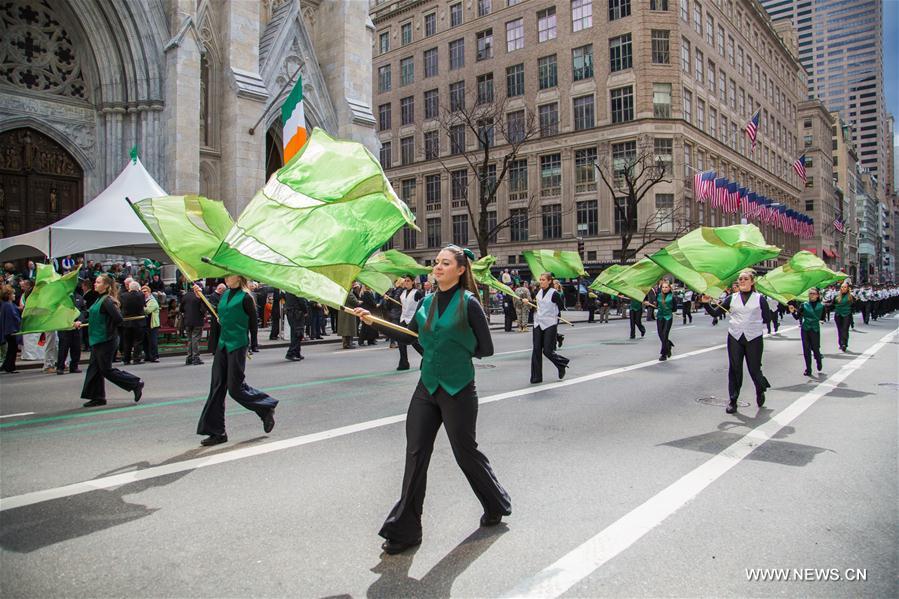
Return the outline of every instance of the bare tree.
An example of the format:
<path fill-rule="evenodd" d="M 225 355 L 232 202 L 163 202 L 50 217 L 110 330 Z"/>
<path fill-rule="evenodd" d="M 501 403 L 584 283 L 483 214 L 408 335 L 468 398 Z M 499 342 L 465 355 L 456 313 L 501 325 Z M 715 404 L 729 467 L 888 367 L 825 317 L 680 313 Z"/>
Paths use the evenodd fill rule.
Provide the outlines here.
<path fill-rule="evenodd" d="M 644 136 L 632 146 L 620 145 L 618 153 L 614 155 L 608 144 L 595 166 L 605 187 L 612 195 L 617 232 L 620 238 L 619 264 L 625 264 L 636 259 L 638 252 L 657 241 L 675 238 L 690 229 L 690 223 L 676 205 L 659 207 L 654 205 L 642 223 L 638 222 L 639 206 L 647 197 L 654 198 L 649 192 L 659 183 L 670 183 L 673 163 L 656 154 L 653 139 Z"/>

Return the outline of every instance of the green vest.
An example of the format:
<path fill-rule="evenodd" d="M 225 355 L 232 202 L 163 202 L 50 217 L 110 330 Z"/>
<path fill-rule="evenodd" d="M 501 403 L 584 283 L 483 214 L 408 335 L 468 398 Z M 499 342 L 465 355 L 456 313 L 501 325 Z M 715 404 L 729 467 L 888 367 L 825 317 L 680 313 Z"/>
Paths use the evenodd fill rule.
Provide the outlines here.
<path fill-rule="evenodd" d="M 218 349 L 224 349 L 229 352 L 249 345 L 248 339 L 249 319 L 243 307 L 243 300 L 246 294 L 243 290 L 227 289 L 223 294 L 218 305 L 218 313 L 221 331 L 219 340 Z"/>
<path fill-rule="evenodd" d="M 804 330 L 818 332 L 820 331 L 820 321 L 823 315 L 824 305 L 820 301 L 813 305 L 809 302 L 803 303 L 801 307 L 801 328 Z"/>
<path fill-rule="evenodd" d="M 632 311 L 642 311 L 643 307 L 643 303 L 637 300 L 631 299 L 629 306 L 629 310 Z"/>
<path fill-rule="evenodd" d="M 441 316 L 435 314 L 429 330 L 424 329 L 431 303 L 435 301 L 436 293 L 426 296 L 415 316 L 418 327 L 419 341 L 424 351 L 421 364 L 421 380 L 432 396 L 440 386 L 453 397 L 474 379 L 474 371 L 472 360 L 477 344 L 477 340 L 467 320 L 467 306 L 472 294 L 467 291 L 455 293 Z M 465 302 L 460 316 L 458 301 Z"/>
<path fill-rule="evenodd" d="M 105 313 L 101 312 L 101 307 L 108 297 L 105 293 L 97 299 L 91 306 L 89 310 L 89 318 L 88 322 L 89 326 L 89 345 L 93 346 L 107 341 L 112 338 L 108 329 L 108 318 Z"/>
<path fill-rule="evenodd" d="M 671 320 L 673 311 L 673 293 L 668 293 L 667 295 L 660 292 L 657 297 L 657 318 L 665 320 Z"/>
<path fill-rule="evenodd" d="M 849 294 L 843 295 L 838 294 L 835 298 L 834 303 L 834 311 L 837 315 L 844 316 L 849 316 L 851 313 L 851 302 Z"/>

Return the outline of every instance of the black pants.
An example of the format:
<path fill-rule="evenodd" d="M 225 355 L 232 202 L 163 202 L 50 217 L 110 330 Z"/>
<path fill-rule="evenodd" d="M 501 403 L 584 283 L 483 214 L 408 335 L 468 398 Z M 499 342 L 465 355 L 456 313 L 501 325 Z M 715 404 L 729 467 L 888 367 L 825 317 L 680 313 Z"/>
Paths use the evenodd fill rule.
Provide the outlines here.
<path fill-rule="evenodd" d="M 408 358 L 408 345 L 398 341 L 398 346 L 400 357 L 398 368 L 408 369 L 410 365 Z M 411 346 L 420 353 L 423 353 L 423 349 L 417 341 Z M 409 323 L 400 320 L 400 326 L 407 327 Z"/>
<path fill-rule="evenodd" d="M 247 346 L 228 352 L 223 348 L 217 349 L 213 360 L 210 391 L 197 427 L 197 435 L 225 435 L 225 399 L 226 393 L 246 409 L 253 411 L 261 418 L 268 410 L 277 407 L 278 401 L 263 392 L 248 386 L 245 381 L 245 368 L 247 353 Z"/>
<path fill-rule="evenodd" d="M 673 319 L 669 319 L 657 318 L 657 330 L 660 342 L 661 342 L 660 355 L 664 355 L 666 356 L 670 355 L 670 351 L 673 344 L 669 339 L 670 332 L 673 324 Z"/>
<path fill-rule="evenodd" d="M 560 355 L 555 352 L 557 341 L 557 326 L 553 325 L 544 330 L 538 326 L 534 326 L 532 335 L 533 343 L 531 365 L 531 383 L 542 382 L 542 356 L 546 356 L 560 371 L 569 364 L 569 359 Z"/>
<path fill-rule="evenodd" d="M 16 370 L 16 362 L 18 347 L 16 334 L 7 335 L 5 339 L 7 351 L 1 368 L 6 372 L 12 372 Z"/>
<path fill-rule="evenodd" d="M 588 322 L 593 323 L 591 322 L 595 322 L 595 306 L 588 306 Z"/>
<path fill-rule="evenodd" d="M 772 324 L 776 333 L 779 329 L 779 316 L 777 310 L 770 311 L 771 317 L 766 323 L 767 327 L 767 331 L 770 335 L 772 328 Z"/>
<path fill-rule="evenodd" d="M 452 397 L 440 387 L 433 396 L 428 392 L 423 383 L 419 382 L 412 397 L 406 418 L 406 457 L 401 496 L 390 512 L 379 533 L 382 537 L 400 542 L 412 542 L 422 537 L 421 518 L 426 491 L 427 473 L 435 439 L 441 425 L 443 424 L 455 458 L 486 514 L 493 516 L 511 514 L 511 501 L 508 494 L 498 481 L 487 458 L 477 449 L 476 428 L 478 401 L 474 381 Z"/>
<path fill-rule="evenodd" d="M 801 337 L 803 353 L 805 365 L 807 371 L 811 371 L 811 359 L 813 353 L 817 364 L 821 363 L 820 342 L 820 331 L 814 331 L 801 329 Z"/>
<path fill-rule="evenodd" d="M 271 320 L 269 325 L 271 326 L 269 340 L 276 340 L 280 337 L 281 309 L 280 301 L 278 299 L 278 293 L 275 293 L 270 316 Z"/>
<path fill-rule="evenodd" d="M 286 316 L 290 329 L 290 344 L 286 354 L 289 357 L 301 357 L 301 343 L 304 331 L 304 313 L 296 310 L 286 310 Z"/>
<path fill-rule="evenodd" d="M 250 327 L 250 349 L 254 351 L 259 350 L 258 339 L 258 324 L 256 328 Z"/>
<path fill-rule="evenodd" d="M 864 324 L 869 324 L 870 316 L 870 310 L 869 306 L 870 302 L 866 301 L 861 302 L 861 310 Z M 838 318 L 838 315 L 835 315 L 835 319 Z"/>
<path fill-rule="evenodd" d="M 834 321 L 837 329 L 838 337 L 838 345 L 841 349 L 848 347 L 849 333 L 849 327 L 851 316 L 845 316 L 837 314 L 834 314 Z"/>
<path fill-rule="evenodd" d="M 506 309 L 504 313 L 504 332 L 511 332 L 512 328 L 513 322 L 516 316 L 514 310 L 510 310 Z"/>
<path fill-rule="evenodd" d="M 105 400 L 105 379 L 126 391 L 134 391 L 141 381 L 138 377 L 130 373 L 112 367 L 112 362 L 117 346 L 117 340 L 115 338 L 92 346 L 89 365 L 87 370 L 81 395 L 82 399 L 95 400 Z"/>
<path fill-rule="evenodd" d="M 743 363 L 745 359 L 747 368 L 755 386 L 757 396 L 762 395 L 770 385 L 762 373 L 761 367 L 763 348 L 763 337 L 760 336 L 750 341 L 746 339 L 745 335 L 741 335 L 739 340 L 727 335 L 727 347 L 729 363 L 728 375 L 729 387 L 729 395 L 731 402 L 736 402 L 739 396 L 743 379 Z"/>
<path fill-rule="evenodd" d="M 143 341 L 145 330 L 143 326 L 135 326 L 133 327 L 123 327 L 123 347 L 122 352 L 124 362 L 128 363 L 132 361 L 138 362 L 142 361 Z"/>
<path fill-rule="evenodd" d="M 692 302 L 683 301 L 682 310 L 683 324 L 686 324 L 688 320 L 692 323 Z"/>
<path fill-rule="evenodd" d="M 81 331 L 77 329 L 73 330 L 59 331 L 58 336 L 57 369 L 58 373 L 64 371 L 66 358 L 69 357 L 69 369 L 73 372 L 78 370 L 81 354 Z"/>
<path fill-rule="evenodd" d="M 210 328 L 208 338 L 208 342 L 207 351 L 214 354 L 216 350 L 220 336 L 221 328 L 216 318 L 212 317 L 210 324 Z M 158 351 L 155 357 L 158 358 Z"/>
<path fill-rule="evenodd" d="M 629 310 L 630 332 L 630 338 L 635 338 L 636 329 L 640 329 L 641 335 L 645 335 L 645 328 L 642 323 L 642 309 L 637 310 Z"/>

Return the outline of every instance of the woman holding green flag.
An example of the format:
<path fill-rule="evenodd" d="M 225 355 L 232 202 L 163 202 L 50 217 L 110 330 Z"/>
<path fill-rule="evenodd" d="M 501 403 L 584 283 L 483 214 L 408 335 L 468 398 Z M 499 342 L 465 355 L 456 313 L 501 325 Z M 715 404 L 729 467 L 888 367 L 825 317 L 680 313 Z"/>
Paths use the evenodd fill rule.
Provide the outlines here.
<path fill-rule="evenodd" d="M 669 279 L 663 279 L 660 284 L 660 290 L 656 298 L 657 303 L 656 307 L 657 309 L 656 318 L 658 335 L 661 343 L 661 347 L 659 361 L 666 361 L 672 354 L 671 348 L 675 345 L 670 341 L 669 337 L 673 322 L 674 298 Z M 651 305 L 649 301 L 644 301 L 644 305 Z"/>
<path fill-rule="evenodd" d="M 808 301 L 801 304 L 798 310 L 793 304 L 789 305 L 788 309 L 795 319 L 801 320 L 801 337 L 805 366 L 804 376 L 811 376 L 811 358 L 814 353 L 817 370 L 820 373 L 823 367 L 820 349 L 820 323 L 823 319 L 824 305 L 820 298 L 818 287 L 813 287 L 808 290 Z"/>
<path fill-rule="evenodd" d="M 530 383 L 534 384 L 542 382 L 542 356 L 546 356 L 557 368 L 559 379 L 563 379 L 570 360 L 556 353 L 558 323 L 561 312 L 564 307 L 564 301 L 561 294 L 553 285 L 553 274 L 546 272 L 539 276 L 539 284 L 540 288 L 534 296 L 537 307 L 534 319 Z"/>
<path fill-rule="evenodd" d="M 419 303 L 408 329 L 418 333 L 418 341 L 423 349 L 420 379 L 411 399 L 406 421 L 406 459 L 401 496 L 389 514 L 379 533 L 385 540 L 381 547 L 387 554 L 396 554 L 420 544 L 422 537 L 421 517 L 426 488 L 427 471 L 438 430 L 443 423 L 455 457 L 484 511 L 479 523 L 483 526 L 497 526 L 503 517 L 511 514 L 510 496 L 499 483 L 486 457 L 477 449 L 476 430 L 478 404 L 472 359 L 491 356 L 494 351 L 486 316 L 480 302 L 471 269 L 472 252 L 455 246 L 448 246 L 439 253 L 432 270 L 439 290 L 428 295 Z M 371 325 L 370 312 L 358 306 L 353 312 L 365 323 Z M 415 337 L 392 331 L 399 342 L 409 344 L 415 341 Z"/>
<path fill-rule="evenodd" d="M 849 282 L 844 280 L 837 295 L 835 296 L 833 305 L 834 319 L 837 328 L 838 338 L 838 345 L 841 351 L 846 352 L 848 348 L 849 329 L 852 318 L 852 307 L 856 299 L 851 292 Z"/>

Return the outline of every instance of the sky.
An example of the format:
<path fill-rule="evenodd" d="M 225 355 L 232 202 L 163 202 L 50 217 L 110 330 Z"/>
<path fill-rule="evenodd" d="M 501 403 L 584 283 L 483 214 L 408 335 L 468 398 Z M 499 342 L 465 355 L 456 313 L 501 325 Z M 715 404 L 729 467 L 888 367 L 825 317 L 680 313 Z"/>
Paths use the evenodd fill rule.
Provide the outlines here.
<path fill-rule="evenodd" d="M 884 62 L 885 94 L 887 106 L 887 111 L 899 121 L 899 0 L 884 0 L 883 8 L 884 18 Z M 899 131 L 894 138 L 894 146 L 899 146 Z"/>

